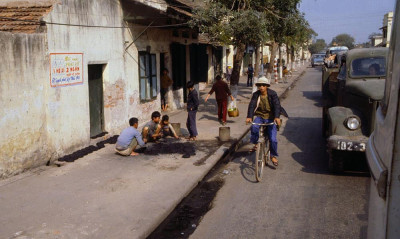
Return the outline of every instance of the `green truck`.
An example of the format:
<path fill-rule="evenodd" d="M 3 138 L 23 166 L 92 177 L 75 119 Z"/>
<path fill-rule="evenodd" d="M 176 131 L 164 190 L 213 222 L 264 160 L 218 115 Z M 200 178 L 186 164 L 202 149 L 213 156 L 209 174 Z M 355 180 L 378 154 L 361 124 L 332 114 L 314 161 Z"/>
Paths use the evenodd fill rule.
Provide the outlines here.
<path fill-rule="evenodd" d="M 345 156 L 351 151 L 360 152 L 365 152 L 367 140 L 374 128 L 376 110 L 379 102 L 383 98 L 386 73 L 386 60 L 388 52 L 388 48 L 365 48 L 363 49 L 354 49 L 349 51 L 341 57 L 341 64 L 337 74 L 331 74 L 326 80 L 323 86 L 323 118 L 322 131 L 327 140 L 327 147 L 329 155 L 329 170 L 336 173 L 343 173 Z"/>

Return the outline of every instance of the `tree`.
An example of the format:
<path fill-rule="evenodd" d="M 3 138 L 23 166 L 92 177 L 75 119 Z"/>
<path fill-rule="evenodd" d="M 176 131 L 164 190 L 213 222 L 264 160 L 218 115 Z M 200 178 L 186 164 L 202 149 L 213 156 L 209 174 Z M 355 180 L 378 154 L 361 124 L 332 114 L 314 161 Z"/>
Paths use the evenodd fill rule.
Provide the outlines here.
<path fill-rule="evenodd" d="M 310 50 L 311 54 L 315 54 L 320 52 L 324 50 L 327 46 L 327 45 L 324 39 L 316 39 L 316 41 L 309 46 L 309 52 Z"/>
<path fill-rule="evenodd" d="M 298 13 L 297 5 L 299 4 L 300 0 L 269 0 L 266 6 L 269 6 L 264 8 L 264 11 L 266 14 L 268 22 L 269 22 L 267 31 L 269 32 L 270 36 L 270 42 L 268 45 L 272 48 L 270 62 L 273 62 L 276 56 L 275 54 L 277 49 L 280 49 L 280 46 L 285 43 L 285 38 L 290 30 L 291 26 L 292 16 Z M 273 64 L 269 64 L 268 73 L 272 73 L 273 69 Z M 282 58 L 280 50 L 279 53 L 280 63 L 282 66 Z"/>
<path fill-rule="evenodd" d="M 193 16 L 189 24 L 192 27 L 198 29 L 200 33 L 205 33 L 209 38 L 211 43 L 219 44 L 232 45 L 236 46 L 236 53 L 234 61 L 234 65 L 232 71 L 231 82 L 238 82 L 239 78 L 240 65 L 244 55 L 246 45 L 256 46 L 268 37 L 266 16 L 263 11 L 260 11 L 260 7 L 264 1 L 258 0 L 246 0 L 242 1 L 234 0 L 220 0 L 218 1 L 209 1 L 201 9 L 195 9 Z"/>
<path fill-rule="evenodd" d="M 233 45 L 237 48 L 232 72 L 231 81 L 238 80 L 240 67 L 243 58 L 246 45 L 259 46 L 261 42 L 265 42 L 270 39 L 273 43 L 273 46 L 284 43 L 284 23 L 281 21 L 288 15 L 297 11 L 297 5 L 301 0 L 210 0 L 201 8 L 195 9 L 192 19 L 189 23 L 191 27 L 196 28 L 202 33 L 206 33 L 212 42 L 219 44 Z"/>
<path fill-rule="evenodd" d="M 338 35 L 332 39 L 332 43 L 331 41 L 330 46 L 334 46 L 334 44 L 338 45 L 339 46 L 346 46 L 350 49 L 354 48 L 355 39 L 351 36 L 348 34 L 340 34 Z"/>
<path fill-rule="evenodd" d="M 288 16 L 285 20 L 285 33 L 284 40 L 286 44 L 287 48 L 287 55 L 288 53 L 287 59 L 289 64 L 289 51 L 290 53 L 292 63 L 294 60 L 294 52 L 301 48 L 305 49 L 308 47 L 308 43 L 310 39 L 317 35 L 313 29 L 309 25 L 308 21 L 305 19 L 304 14 L 296 11 Z"/>

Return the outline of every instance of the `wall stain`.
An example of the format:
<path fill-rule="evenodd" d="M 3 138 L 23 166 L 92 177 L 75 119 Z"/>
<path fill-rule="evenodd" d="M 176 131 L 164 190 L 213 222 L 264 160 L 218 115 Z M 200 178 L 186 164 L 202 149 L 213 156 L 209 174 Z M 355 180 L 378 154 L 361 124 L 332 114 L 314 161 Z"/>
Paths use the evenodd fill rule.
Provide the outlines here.
<path fill-rule="evenodd" d="M 45 139 L 42 132 L 36 131 L 34 132 L 23 132 L 13 137 L 8 138 L 8 141 L 1 145 L 0 146 L 0 178 L 4 178 L 9 176 L 13 174 L 17 174 L 27 169 L 37 166 L 45 164 L 46 160 L 48 160 L 48 156 L 46 150 L 46 143 L 42 141 Z"/>
<path fill-rule="evenodd" d="M 121 100 L 123 102 L 125 99 L 125 83 L 122 79 L 118 79 L 114 84 L 107 85 L 105 86 L 105 90 L 104 107 L 107 108 L 112 108 L 118 105 L 118 104 Z"/>

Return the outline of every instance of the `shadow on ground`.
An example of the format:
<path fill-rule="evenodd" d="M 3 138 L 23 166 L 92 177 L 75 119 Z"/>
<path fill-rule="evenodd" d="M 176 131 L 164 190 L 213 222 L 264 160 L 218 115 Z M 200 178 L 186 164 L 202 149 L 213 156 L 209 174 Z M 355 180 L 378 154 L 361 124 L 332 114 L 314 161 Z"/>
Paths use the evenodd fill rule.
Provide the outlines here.
<path fill-rule="evenodd" d="M 330 174 L 328 167 L 328 161 L 329 157 L 326 151 L 326 140 L 322 136 L 321 130 L 322 126 L 322 122 L 321 118 L 308 118 L 294 117 L 287 120 L 283 131 L 282 136 L 287 138 L 292 143 L 298 147 L 300 152 L 295 152 L 291 155 L 297 162 L 303 166 L 302 171 L 309 173 L 324 174 Z M 364 153 L 349 152 L 349 153 L 345 159 L 345 173 L 341 175 L 352 176 L 369 176 L 369 172 Z"/>

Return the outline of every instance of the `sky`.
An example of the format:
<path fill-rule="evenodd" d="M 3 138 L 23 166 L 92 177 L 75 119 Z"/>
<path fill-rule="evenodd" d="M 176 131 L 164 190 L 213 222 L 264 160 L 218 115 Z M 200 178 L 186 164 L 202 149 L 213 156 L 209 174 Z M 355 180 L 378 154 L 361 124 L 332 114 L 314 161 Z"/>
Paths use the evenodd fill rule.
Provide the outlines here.
<path fill-rule="evenodd" d="M 308 21 L 312 29 L 318 34 L 317 39 L 323 38 L 328 45 L 332 40 L 332 38 L 342 33 L 346 33 L 350 35 L 354 38 L 356 43 L 363 43 L 369 41 L 368 36 L 373 32 L 382 33 L 381 27 L 382 27 L 384 15 L 390 11 L 394 11 L 395 4 L 395 0 L 303 0 L 300 4 L 300 11 L 305 13 L 305 17 Z"/>

